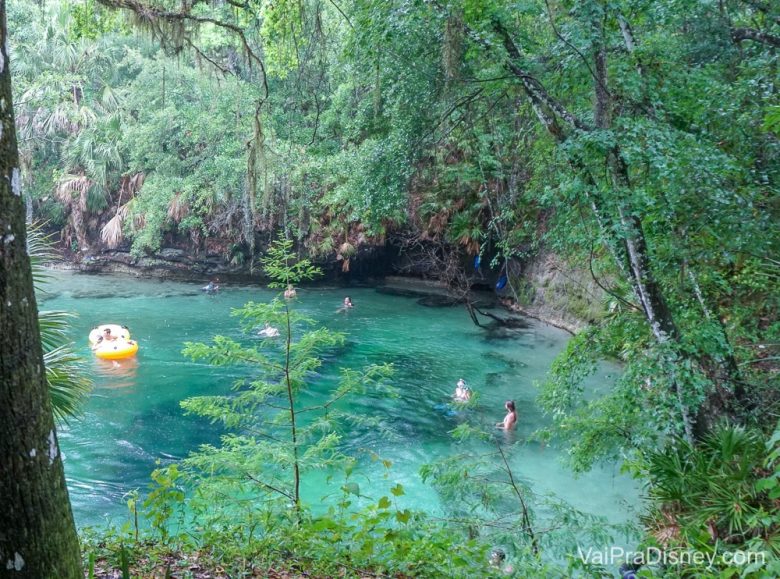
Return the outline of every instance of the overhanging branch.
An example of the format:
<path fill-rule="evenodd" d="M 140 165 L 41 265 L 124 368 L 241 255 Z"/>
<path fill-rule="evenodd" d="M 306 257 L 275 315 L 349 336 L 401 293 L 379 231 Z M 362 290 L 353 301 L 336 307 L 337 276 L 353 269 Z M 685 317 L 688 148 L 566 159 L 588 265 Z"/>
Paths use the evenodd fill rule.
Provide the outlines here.
<path fill-rule="evenodd" d="M 264 63 L 250 45 L 244 30 L 239 26 L 235 24 L 207 16 L 192 14 L 188 9 L 180 11 L 173 11 L 137 0 L 97 0 L 100 4 L 113 9 L 122 9 L 130 11 L 143 23 L 159 28 L 158 23 L 162 21 L 181 25 L 187 23 L 197 26 L 204 24 L 210 24 L 235 34 L 240 40 L 251 66 L 252 62 L 256 63 L 260 69 L 265 100 L 269 94 L 266 71 Z M 192 46 L 191 40 L 187 39 L 187 44 Z M 196 52 L 203 53 L 196 48 Z"/>
<path fill-rule="evenodd" d="M 746 40 L 750 40 L 770 45 L 776 47 L 780 47 L 780 37 L 772 34 L 749 28 L 733 28 L 731 31 L 731 36 L 733 41 L 738 43 Z"/>

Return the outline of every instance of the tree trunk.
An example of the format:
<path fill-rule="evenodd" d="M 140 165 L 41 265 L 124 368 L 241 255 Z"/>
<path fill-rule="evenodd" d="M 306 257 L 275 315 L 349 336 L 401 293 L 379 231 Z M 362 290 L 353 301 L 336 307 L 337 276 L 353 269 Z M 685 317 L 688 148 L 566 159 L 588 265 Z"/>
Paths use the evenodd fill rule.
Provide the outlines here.
<path fill-rule="evenodd" d="M 82 576 L 79 546 L 69 500 L 45 376 L 37 317 L 37 307 L 26 243 L 25 217 L 11 94 L 11 80 L 7 48 L 6 1 L 0 0 L 0 458 L 0 576 L 40 579 L 53 577 L 69 579 Z"/>
<path fill-rule="evenodd" d="M 617 211 L 622 229 L 621 235 L 631 283 L 635 296 L 639 300 L 656 342 L 663 348 L 668 342 L 679 343 L 680 335 L 671 310 L 668 305 L 663 292 L 652 271 L 650 256 L 641 219 L 620 199 L 617 204 Z M 594 22 L 594 30 L 598 30 L 598 42 L 595 54 L 595 67 L 594 90 L 596 98 L 594 116 L 598 129 L 611 130 L 612 97 L 608 88 L 607 61 L 603 27 Z M 667 373 L 676 397 L 686 438 L 692 443 L 694 439 L 694 421 L 684 397 L 676 366 L 678 362 L 674 353 L 663 356 Z M 607 154 L 606 164 L 616 191 L 630 191 L 631 185 L 629 170 L 616 144 Z"/>
<path fill-rule="evenodd" d="M 679 342 L 680 336 L 660 286 L 653 275 L 649 253 L 640 219 L 619 201 L 614 220 L 603 204 L 596 182 L 589 170 L 579 158 L 570 158 L 571 167 L 579 171 L 592 190 L 587 195 L 608 247 L 613 254 L 620 269 L 626 275 L 636 297 L 640 303 L 655 340 L 662 348 L 670 342 Z M 558 144 L 563 144 L 568 137 L 556 119 L 560 118 L 579 131 L 592 131 L 592 127 L 578 118 L 548 94 L 543 85 L 519 66 L 520 52 L 506 29 L 498 22 L 493 25 L 501 37 L 509 58 L 506 63 L 507 67 L 519 80 L 538 118 Z M 606 50 L 597 48 L 595 58 L 594 84 L 595 100 L 594 118 L 599 129 L 609 129 L 611 122 L 611 97 L 608 87 Z M 631 186 L 628 169 L 619 150 L 617 146 L 607 153 L 607 168 L 616 190 L 630 191 Z M 694 422 L 683 396 L 675 368 L 676 360 L 668 359 L 667 364 L 673 391 L 677 399 L 686 438 L 693 443 L 694 436 Z M 620 234 L 615 236 L 614 223 L 620 224 Z"/>
<path fill-rule="evenodd" d="M 733 417 L 739 417 L 750 413 L 754 405 L 745 391 L 739 369 L 734 356 L 727 330 L 719 316 L 715 316 L 707 304 L 703 293 L 693 270 L 684 259 L 682 266 L 683 271 L 687 270 L 695 295 L 701 306 L 703 314 L 707 320 L 716 321 L 722 334 L 726 347 L 721 360 L 709 360 L 707 356 L 700 357 L 698 361 L 701 368 L 715 384 L 715 390 L 709 394 L 699 409 L 695 423 L 699 437 L 709 431 L 711 426 L 725 413 Z M 618 19 L 626 48 L 629 53 L 633 53 L 636 45 L 629 23 L 620 15 Z M 637 71 L 644 82 L 644 73 L 641 63 L 637 62 Z M 643 81 L 643 94 L 647 94 Z M 716 366 L 715 372 L 710 366 Z"/>
<path fill-rule="evenodd" d="M 255 253 L 256 204 L 257 198 L 257 162 L 262 154 L 261 170 L 265 171 L 265 162 L 263 149 L 264 145 L 264 139 L 260 117 L 262 103 L 258 103 L 255 112 L 253 126 L 253 136 L 247 143 L 247 173 L 246 194 L 244 200 L 244 239 L 249 246 L 250 260 L 250 272 L 253 272 Z"/>

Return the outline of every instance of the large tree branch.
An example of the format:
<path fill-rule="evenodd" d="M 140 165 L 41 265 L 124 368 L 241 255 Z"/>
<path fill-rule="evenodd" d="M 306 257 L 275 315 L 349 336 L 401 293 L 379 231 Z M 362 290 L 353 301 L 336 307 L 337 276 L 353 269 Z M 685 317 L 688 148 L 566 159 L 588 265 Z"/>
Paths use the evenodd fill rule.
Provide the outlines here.
<path fill-rule="evenodd" d="M 494 29 L 501 38 L 508 55 L 507 67 L 522 83 L 528 95 L 535 105 L 544 105 L 569 124 L 580 130 L 589 131 L 593 128 L 568 110 L 559 102 L 548 93 L 541 83 L 518 64 L 522 60 L 521 54 L 506 28 L 500 22 L 494 21 Z"/>
<path fill-rule="evenodd" d="M 587 132 L 593 128 L 578 119 L 550 96 L 539 81 L 519 67 L 515 61 L 520 58 L 520 52 L 508 32 L 501 23 L 495 22 L 494 27 L 503 40 L 504 46 L 510 57 L 506 63 L 507 68 L 520 80 L 535 113 L 542 123 L 558 144 L 562 144 L 567 140 L 567 136 L 558 122 L 555 114 L 561 115 L 571 125 Z M 629 269 L 628 252 L 624 242 L 614 238 L 615 224 L 605 215 L 598 197 L 598 186 L 594 177 L 583 161 L 578 158 L 569 158 L 570 165 L 582 176 L 590 191 L 585 193 L 604 237 L 605 242 L 619 269 L 632 281 Z M 483 47 L 489 48 L 489 45 L 472 34 L 472 38 L 482 43 Z"/>
<path fill-rule="evenodd" d="M 662 347 L 669 342 L 679 342 L 679 333 L 662 291 L 653 274 L 641 219 L 619 202 L 617 209 L 618 222 L 623 234 L 615 236 L 612 220 L 607 218 L 596 181 L 583 160 L 576 156 L 569 159 L 571 166 L 582 175 L 590 191 L 586 191 L 586 195 L 598 220 L 608 246 L 614 255 L 619 268 L 626 274 L 636 297 L 642 306 L 646 319 L 657 342 Z M 583 131 L 590 131 L 594 129 L 576 117 L 547 93 L 542 84 L 520 67 L 521 54 L 506 28 L 499 22 L 494 22 L 494 29 L 501 38 L 508 57 L 506 65 L 520 80 L 539 118 L 559 143 L 566 141 L 566 136 L 557 124 L 555 116 L 561 118 L 573 127 Z M 616 190 L 631 190 L 628 167 L 616 145 L 607 154 L 608 167 Z M 683 396 L 682 389 L 675 371 L 675 360 L 669 359 L 668 367 L 671 375 L 672 389 L 677 398 L 686 436 L 689 440 L 693 441 L 693 420 Z M 598 77 L 596 87 L 598 107 L 608 108 L 609 93 L 606 89 L 606 66 L 605 53 L 599 61 L 598 54 L 595 73 Z M 596 110 L 600 129 L 609 128 L 608 116 Z"/>
<path fill-rule="evenodd" d="M 776 47 L 780 47 L 780 37 L 772 34 L 749 28 L 732 28 L 730 32 L 732 40 L 737 43 L 747 40 L 750 40 L 770 45 Z"/>

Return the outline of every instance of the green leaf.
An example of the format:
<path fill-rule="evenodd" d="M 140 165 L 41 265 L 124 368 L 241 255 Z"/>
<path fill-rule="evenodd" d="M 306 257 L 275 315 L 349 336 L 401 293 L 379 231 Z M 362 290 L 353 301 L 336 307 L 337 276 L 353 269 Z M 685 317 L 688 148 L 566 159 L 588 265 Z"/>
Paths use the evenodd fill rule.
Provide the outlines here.
<path fill-rule="evenodd" d="M 392 494 L 397 497 L 405 494 L 405 492 L 402 485 L 400 483 L 390 489 Z"/>

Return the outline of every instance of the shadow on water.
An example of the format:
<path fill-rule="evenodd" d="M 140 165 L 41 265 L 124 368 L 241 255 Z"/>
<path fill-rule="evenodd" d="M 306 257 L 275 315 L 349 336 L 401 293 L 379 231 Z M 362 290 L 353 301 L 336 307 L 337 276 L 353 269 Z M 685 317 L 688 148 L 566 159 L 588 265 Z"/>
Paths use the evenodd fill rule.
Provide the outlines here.
<path fill-rule="evenodd" d="M 447 307 L 452 307 L 460 304 L 460 301 L 452 297 L 446 296 L 433 295 L 427 296 L 418 299 L 416 303 L 421 306 L 434 308 Z"/>
<path fill-rule="evenodd" d="M 491 322 L 490 324 L 482 326 L 484 331 L 482 338 L 485 342 L 510 341 L 523 340 L 528 334 L 534 331 L 527 325 L 506 326 L 495 322 Z"/>
<path fill-rule="evenodd" d="M 515 359 L 498 352 L 492 351 L 482 353 L 482 357 L 492 364 L 497 362 L 503 364 L 506 369 L 511 369 L 526 368 L 529 366 L 525 362 Z"/>
<path fill-rule="evenodd" d="M 106 300 L 138 298 L 139 294 L 132 292 L 113 291 L 109 292 L 98 292 L 83 291 L 79 292 L 74 292 L 70 295 L 73 299 Z M 155 292 L 152 297 L 156 299 L 163 299 L 200 296 L 201 292 L 192 291 L 186 292 L 178 292 L 171 291 L 167 292 Z"/>

